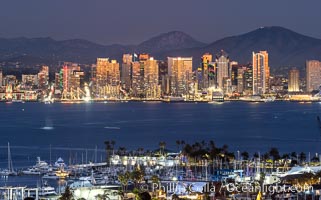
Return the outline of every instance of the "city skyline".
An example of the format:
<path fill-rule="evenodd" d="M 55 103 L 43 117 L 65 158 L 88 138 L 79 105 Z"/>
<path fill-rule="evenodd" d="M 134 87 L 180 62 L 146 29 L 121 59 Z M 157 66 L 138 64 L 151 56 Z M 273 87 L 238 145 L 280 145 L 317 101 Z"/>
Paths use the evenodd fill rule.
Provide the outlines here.
<path fill-rule="evenodd" d="M 0 11 L 1 15 L 0 22 L 2 26 L 0 37 L 10 38 L 15 37 L 52 37 L 59 40 L 80 38 L 103 44 L 112 44 L 116 43 L 125 44 L 137 44 L 145 38 L 152 37 L 158 34 L 175 30 L 184 31 L 200 41 L 208 43 L 224 37 L 244 33 L 249 30 L 255 29 L 264 26 L 282 26 L 316 38 L 321 38 L 321 31 L 315 19 L 321 18 L 321 14 L 317 9 L 321 6 L 321 2 L 311 2 L 308 4 L 299 0 L 293 1 L 286 0 L 281 2 L 277 1 L 259 2 L 248 0 L 240 2 L 206 1 L 184 1 L 183 5 L 181 1 L 164 1 L 151 3 L 145 0 L 138 2 L 127 2 L 124 7 L 121 2 L 115 1 L 104 2 L 99 0 L 90 2 L 84 1 L 61 1 L 45 2 L 38 0 L 33 0 L 26 2 L 19 2 L 20 6 L 16 6 L 18 1 L 5 1 L 1 2 Z M 185 12 L 177 12 L 177 8 L 184 8 Z M 257 7 L 263 7 L 266 9 L 253 9 Z M 233 15 L 225 11 L 233 11 Z M 301 20 L 292 20 L 299 18 Z M 269 11 L 273 9 L 273 13 Z"/>

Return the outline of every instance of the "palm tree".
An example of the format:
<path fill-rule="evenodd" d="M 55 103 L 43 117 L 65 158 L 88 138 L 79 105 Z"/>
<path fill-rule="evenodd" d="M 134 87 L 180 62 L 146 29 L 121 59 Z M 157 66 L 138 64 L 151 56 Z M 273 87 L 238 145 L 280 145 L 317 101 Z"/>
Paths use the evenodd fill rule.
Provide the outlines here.
<path fill-rule="evenodd" d="M 118 179 L 122 186 L 122 189 L 125 193 L 127 190 L 127 188 L 130 177 L 130 173 L 128 171 L 124 172 L 126 173 L 118 174 Z"/>
<path fill-rule="evenodd" d="M 139 199 L 142 200 L 151 200 L 151 197 L 149 193 L 145 191 L 146 192 L 142 192 L 138 194 Z"/>
<path fill-rule="evenodd" d="M 246 151 L 245 151 L 241 153 L 241 155 L 243 159 L 244 160 L 248 160 L 249 158 L 249 153 Z"/>
<path fill-rule="evenodd" d="M 111 147 L 113 151 L 114 149 L 114 147 L 116 143 L 113 139 L 110 143 L 112 146 Z"/>
<path fill-rule="evenodd" d="M 64 193 L 63 194 L 59 199 L 60 200 L 74 200 L 73 193 L 71 191 L 69 186 L 68 185 L 65 189 Z"/>
<path fill-rule="evenodd" d="M 303 152 L 302 151 L 299 155 L 299 159 L 302 164 L 305 160 L 306 162 L 306 154 Z"/>
<path fill-rule="evenodd" d="M 275 167 L 275 161 L 280 159 L 280 155 L 278 149 L 274 147 L 272 147 L 269 152 L 269 154 L 272 158 L 273 164 L 273 171 Z"/>
<path fill-rule="evenodd" d="M 181 144 L 180 140 L 176 140 L 176 144 L 179 152 L 180 149 L 180 144 Z"/>
<path fill-rule="evenodd" d="M 166 142 L 163 141 L 159 143 L 160 151 L 161 155 L 164 155 L 165 154 L 165 150 Z"/>
<path fill-rule="evenodd" d="M 109 163 L 111 152 L 110 154 L 112 147 L 112 145 L 110 141 L 106 141 L 104 142 L 105 146 L 105 147 L 107 158 L 106 157 L 107 163 Z"/>
<path fill-rule="evenodd" d="M 292 166 L 298 164 L 298 156 L 296 152 L 291 152 L 290 156 L 291 158 L 291 164 Z"/>
<path fill-rule="evenodd" d="M 106 192 L 105 190 L 103 194 L 100 194 L 96 195 L 96 199 L 99 200 L 109 200 L 110 198 L 108 196 L 107 190 Z"/>
<path fill-rule="evenodd" d="M 144 179 L 144 175 L 145 175 L 143 170 L 142 170 L 138 167 L 137 167 L 131 172 L 130 177 L 134 182 L 135 187 L 137 187 L 138 183 L 139 183 Z"/>

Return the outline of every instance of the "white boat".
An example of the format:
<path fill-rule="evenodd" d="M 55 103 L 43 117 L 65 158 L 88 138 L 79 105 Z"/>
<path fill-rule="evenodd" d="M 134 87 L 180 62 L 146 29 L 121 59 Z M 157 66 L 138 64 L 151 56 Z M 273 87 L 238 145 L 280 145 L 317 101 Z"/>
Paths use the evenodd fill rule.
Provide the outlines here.
<path fill-rule="evenodd" d="M 223 104 L 225 102 L 221 101 L 210 101 L 207 103 L 212 104 Z"/>
<path fill-rule="evenodd" d="M 25 170 L 22 170 L 22 173 L 26 175 L 41 175 L 41 171 L 37 168 L 29 168 Z"/>
<path fill-rule="evenodd" d="M 42 178 L 45 179 L 59 179 L 59 178 L 56 174 L 55 172 L 51 172 L 44 174 Z"/>
<path fill-rule="evenodd" d="M 65 168 L 66 166 L 66 164 L 65 164 L 63 159 L 60 157 L 59 157 L 55 163 L 54 166 L 58 168 Z"/>
<path fill-rule="evenodd" d="M 276 98 L 272 96 L 273 97 L 268 97 L 262 100 L 265 102 L 274 102 Z"/>
<path fill-rule="evenodd" d="M 36 165 L 35 165 L 32 167 L 22 171 L 23 174 L 28 175 L 40 175 L 48 172 L 52 170 L 48 164 L 47 162 L 41 160 L 40 157 L 37 157 L 37 161 Z"/>
<path fill-rule="evenodd" d="M 25 103 L 25 101 L 16 99 L 12 99 L 12 102 L 15 103 Z"/>
<path fill-rule="evenodd" d="M 57 194 L 54 187 L 48 186 L 50 185 L 45 184 L 45 185 L 39 188 L 39 196 L 48 196 L 57 195 Z"/>

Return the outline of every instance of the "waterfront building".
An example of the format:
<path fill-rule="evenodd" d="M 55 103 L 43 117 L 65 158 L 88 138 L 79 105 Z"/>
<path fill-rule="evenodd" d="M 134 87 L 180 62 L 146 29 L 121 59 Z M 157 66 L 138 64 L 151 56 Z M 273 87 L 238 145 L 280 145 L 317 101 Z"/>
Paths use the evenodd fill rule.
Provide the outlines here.
<path fill-rule="evenodd" d="M 134 61 L 136 62 L 132 62 L 131 69 L 131 89 L 130 93 L 132 97 L 143 98 L 144 96 L 144 85 L 143 81 L 144 81 L 143 67 L 142 67 L 140 62 L 138 61 Z"/>
<path fill-rule="evenodd" d="M 140 61 L 144 71 L 143 73 L 144 75 L 144 85 L 145 97 L 148 98 L 159 98 L 160 96 L 160 88 L 158 78 L 159 80 L 159 68 L 158 63 L 153 57 L 149 57 L 148 59 Z"/>
<path fill-rule="evenodd" d="M 299 92 L 300 90 L 300 86 L 299 88 L 300 83 L 299 76 L 299 70 L 294 68 L 289 71 L 288 84 L 288 92 Z"/>
<path fill-rule="evenodd" d="M 238 78 L 238 69 L 240 68 L 240 64 L 239 66 L 238 63 L 234 61 L 232 61 L 231 63 L 230 61 L 231 71 L 231 92 L 237 92 Z"/>
<path fill-rule="evenodd" d="M 250 94 L 252 95 L 253 91 L 253 68 L 252 64 L 248 64 L 243 67 L 245 67 L 244 76 L 244 89 L 243 93 L 247 95 Z"/>
<path fill-rule="evenodd" d="M 268 52 L 266 51 L 261 51 L 257 53 L 253 52 L 252 55 L 253 63 L 252 61 L 253 67 L 253 95 L 261 95 L 269 92 L 269 88 L 270 86 L 269 82 L 270 76 L 270 72 L 268 58 Z"/>
<path fill-rule="evenodd" d="M 48 88 L 49 80 L 49 67 L 47 66 L 42 66 L 38 74 L 37 73 L 38 84 L 38 88 L 40 89 L 44 89 Z"/>
<path fill-rule="evenodd" d="M 237 70 L 236 75 L 236 92 L 240 94 L 242 94 L 244 92 L 245 88 L 246 81 L 245 78 L 246 66 L 239 65 L 237 69 L 235 70 Z M 235 73 L 234 71 L 233 73 Z"/>
<path fill-rule="evenodd" d="M 3 74 L 1 70 L 0 71 L 0 88 L 3 84 Z"/>
<path fill-rule="evenodd" d="M 152 99 L 159 98 L 161 93 L 161 89 L 159 83 L 159 72 L 158 61 L 156 60 L 148 54 L 139 54 L 138 59 L 138 60 L 133 62 L 127 63 L 128 68 L 130 65 L 130 78 L 131 82 L 130 93 L 132 97 L 139 98 L 147 98 Z"/>
<path fill-rule="evenodd" d="M 60 73 L 61 72 L 56 72 L 55 75 L 55 83 L 54 81 L 55 85 L 55 89 L 57 90 L 61 90 L 62 88 L 62 81 L 61 77 L 62 77 Z"/>
<path fill-rule="evenodd" d="M 133 60 L 133 55 L 131 54 L 124 54 L 123 57 L 122 61 L 121 70 L 120 77 L 121 75 L 121 86 L 125 91 L 126 93 L 130 91 L 131 85 L 131 67 Z"/>
<path fill-rule="evenodd" d="M 38 75 L 33 75 L 27 74 L 29 75 L 23 74 L 22 75 L 22 88 L 27 89 L 32 89 L 33 86 L 37 86 L 38 84 Z"/>
<path fill-rule="evenodd" d="M 228 55 L 225 51 L 221 50 L 216 56 L 215 64 L 217 69 L 217 86 L 225 93 L 229 93 L 231 88 L 231 70 L 229 57 Z"/>
<path fill-rule="evenodd" d="M 64 62 L 61 69 L 60 68 L 60 72 L 55 74 L 55 87 L 58 93 L 58 91 L 62 92 L 62 98 L 65 99 L 80 99 L 80 96 L 84 96 L 84 92 L 82 91 L 84 84 L 83 79 L 84 81 L 84 72 L 83 72 L 78 64 L 70 62 Z"/>
<path fill-rule="evenodd" d="M 284 92 L 286 92 L 283 90 L 285 90 L 287 82 L 288 82 L 287 77 L 286 77 L 283 75 L 274 75 L 276 76 L 271 76 L 270 79 L 270 88 L 271 92 L 275 93 Z"/>
<path fill-rule="evenodd" d="M 119 63 L 115 60 L 113 60 L 109 61 L 109 58 L 97 58 L 96 74 L 96 78 L 97 90 L 96 92 L 99 97 L 114 98 L 119 98 L 120 86 L 120 72 Z"/>
<path fill-rule="evenodd" d="M 170 94 L 173 96 L 180 96 L 187 95 L 189 92 L 189 84 L 191 83 L 192 79 L 192 57 L 168 57 L 168 74 L 170 78 L 171 85 L 171 89 Z"/>
<path fill-rule="evenodd" d="M 158 61 L 158 65 L 159 73 L 158 71 L 159 80 L 159 84 L 161 88 L 161 95 L 169 95 L 170 91 L 170 79 L 168 75 L 168 63 L 165 61 Z"/>
<path fill-rule="evenodd" d="M 212 61 L 212 54 L 208 53 L 206 53 L 202 56 L 201 61 L 202 59 L 201 66 L 201 72 L 202 72 L 200 77 L 199 77 L 200 79 L 198 88 L 200 88 L 206 91 L 210 86 L 209 84 L 209 80 L 210 76 L 209 75 L 210 69 L 209 65 Z"/>
<path fill-rule="evenodd" d="M 18 83 L 17 80 L 16 76 L 14 75 L 6 75 L 5 77 L 4 75 L 3 81 L 3 85 L 6 86 L 10 86 L 8 85 L 14 86 Z"/>
<path fill-rule="evenodd" d="M 321 62 L 316 60 L 310 60 L 306 61 L 306 89 L 309 93 L 310 92 L 314 90 L 319 90 L 321 85 Z"/>

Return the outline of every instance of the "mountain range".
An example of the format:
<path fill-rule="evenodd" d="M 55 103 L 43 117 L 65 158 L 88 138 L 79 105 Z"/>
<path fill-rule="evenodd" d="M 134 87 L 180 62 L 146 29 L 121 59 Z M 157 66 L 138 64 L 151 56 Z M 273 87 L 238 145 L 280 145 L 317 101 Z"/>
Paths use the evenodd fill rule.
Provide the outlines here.
<path fill-rule="evenodd" d="M 273 26 L 271 27 L 262 27 L 244 34 L 224 38 L 209 44 L 200 42 L 183 32 L 175 31 L 161 34 L 143 42 L 137 45 L 121 45 L 117 44 L 109 45 L 102 45 L 81 39 L 64 40 L 60 41 L 49 38 L 27 38 L 23 37 L 10 39 L 0 38 L 0 62 L 4 64 L 11 62 L 19 62 L 28 65 L 46 64 L 49 65 L 57 65 L 58 61 L 68 61 L 85 64 L 95 63 L 97 57 L 107 57 L 121 61 L 122 54 L 127 53 L 149 53 L 159 60 L 164 59 L 168 56 L 193 56 L 194 68 L 199 65 L 202 54 L 208 52 L 214 55 L 223 50 L 229 54 L 230 59 L 242 63 L 246 63 L 251 62 L 251 56 L 253 51 L 267 50 L 269 54 L 269 62 L 271 68 L 276 68 L 284 66 L 294 66 L 299 68 L 303 68 L 306 60 L 311 59 L 316 59 L 321 60 L 321 39 L 318 39 L 303 35 L 282 27 Z"/>

